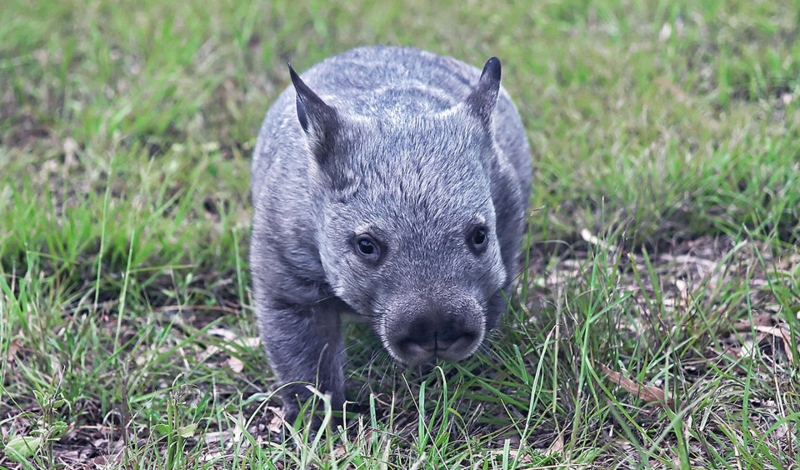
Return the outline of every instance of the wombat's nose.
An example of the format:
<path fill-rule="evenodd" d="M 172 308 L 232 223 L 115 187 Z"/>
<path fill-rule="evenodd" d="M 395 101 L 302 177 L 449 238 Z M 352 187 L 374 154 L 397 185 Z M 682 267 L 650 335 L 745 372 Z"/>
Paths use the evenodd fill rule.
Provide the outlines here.
<path fill-rule="evenodd" d="M 447 360 L 461 360 L 471 354 L 480 338 L 480 333 L 461 326 L 452 321 L 442 321 L 438 318 L 423 318 L 409 323 L 404 334 L 395 336 L 394 346 L 397 353 L 405 362 L 416 363 L 423 361 L 434 355 Z"/>

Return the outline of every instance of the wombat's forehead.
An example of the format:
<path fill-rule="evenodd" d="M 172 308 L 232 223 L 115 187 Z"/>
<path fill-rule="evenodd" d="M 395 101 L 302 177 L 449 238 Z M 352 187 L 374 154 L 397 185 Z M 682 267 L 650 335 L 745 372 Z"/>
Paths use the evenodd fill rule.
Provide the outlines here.
<path fill-rule="evenodd" d="M 462 198 L 471 196 L 479 199 L 488 195 L 489 188 L 488 179 L 481 169 L 482 165 L 465 155 L 453 155 L 443 151 L 404 153 L 399 149 L 396 153 L 381 156 L 377 161 L 362 173 L 365 190 L 393 197 L 417 199 L 435 199 L 442 198 L 449 199 L 457 195 Z"/>
<path fill-rule="evenodd" d="M 435 223 L 441 230 L 452 226 L 462 229 L 466 223 L 485 223 L 489 220 L 493 220 L 493 207 L 488 183 L 484 184 L 473 176 L 458 175 L 454 172 L 438 172 L 434 175 L 407 170 L 394 172 L 381 178 L 375 178 L 360 188 L 356 196 L 364 205 L 364 211 L 369 212 L 375 210 L 381 214 L 385 214 L 388 223 L 399 226 L 404 225 L 426 227 L 432 227 Z"/>
<path fill-rule="evenodd" d="M 439 211 L 471 211 L 491 205 L 490 185 L 484 166 L 489 157 L 484 154 L 493 151 L 490 141 L 469 123 L 457 122 L 427 115 L 405 116 L 400 124 L 389 116 L 360 123 L 358 131 L 350 134 L 350 144 L 346 151 L 350 154 L 342 159 L 359 181 L 357 196 L 368 204 L 378 204 L 384 207 L 395 207 L 398 211 L 418 208 L 427 213 Z"/>
<path fill-rule="evenodd" d="M 392 116 L 398 116 L 401 122 L 408 122 L 409 118 L 440 112 L 452 107 L 458 103 L 453 96 L 424 84 L 412 81 L 401 87 L 397 86 L 377 87 L 369 93 L 354 94 L 343 99 L 337 95 L 331 98 L 339 104 L 339 110 L 369 118 L 385 119 Z"/>
<path fill-rule="evenodd" d="M 473 155 L 465 155 L 457 149 L 452 150 L 440 148 L 431 150 L 394 148 L 390 149 L 378 156 L 361 171 L 360 192 L 370 200 L 379 200 L 384 204 L 417 205 L 421 206 L 476 207 L 491 202 L 490 186 L 487 176 L 482 170 L 482 166 Z"/>
<path fill-rule="evenodd" d="M 484 173 L 481 167 L 483 152 L 491 151 L 491 147 L 484 145 L 487 141 L 466 126 L 454 125 L 449 129 L 431 125 L 410 123 L 404 126 L 387 126 L 377 131 L 362 135 L 351 148 L 355 152 L 353 161 L 364 171 L 374 170 L 385 174 L 387 178 L 395 177 L 403 179 L 414 177 L 418 179 L 445 178 L 450 174 L 457 177 L 467 172 Z"/>

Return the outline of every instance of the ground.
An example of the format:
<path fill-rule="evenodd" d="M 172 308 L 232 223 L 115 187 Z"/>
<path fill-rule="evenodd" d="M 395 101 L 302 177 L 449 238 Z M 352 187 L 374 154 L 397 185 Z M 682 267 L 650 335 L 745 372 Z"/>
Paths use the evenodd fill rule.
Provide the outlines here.
<path fill-rule="evenodd" d="M 800 288 L 800 9 L 790 1 L 551 0 L 536 2 L 427 2 L 188 0 L 179 2 L 90 0 L 10 1 L 3 5 L 0 43 L 0 469 L 435 468 L 789 468 L 797 465 L 800 394 L 798 389 Z M 348 326 L 348 429 L 314 434 L 304 427 L 281 439 L 280 405 L 273 395 L 274 380 L 257 339 L 247 262 L 250 216 L 249 163 L 259 124 L 271 102 L 288 83 L 287 60 L 300 72 L 327 56 L 360 44 L 414 45 L 480 66 L 493 54 L 503 62 L 503 84 L 515 99 L 528 131 L 535 171 L 524 268 L 508 316 L 474 357 L 461 363 L 406 369 L 395 365 L 363 325 Z"/>

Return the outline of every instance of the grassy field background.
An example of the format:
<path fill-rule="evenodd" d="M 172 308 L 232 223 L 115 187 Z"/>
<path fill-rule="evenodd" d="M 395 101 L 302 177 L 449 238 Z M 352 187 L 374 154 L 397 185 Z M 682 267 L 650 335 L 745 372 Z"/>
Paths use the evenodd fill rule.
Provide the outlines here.
<path fill-rule="evenodd" d="M 422 468 L 797 468 L 800 397 L 797 378 L 800 293 L 800 4 L 789 1 L 548 0 L 533 2 L 426 2 L 187 0 L 178 2 L 89 0 L 5 0 L 0 10 L 0 469 Z M 281 442 L 278 401 L 272 398 L 273 379 L 256 338 L 246 259 L 250 225 L 249 164 L 257 130 L 269 105 L 288 83 L 287 60 L 301 71 L 325 57 L 361 44 L 413 45 L 481 66 L 493 54 L 503 61 L 503 80 L 524 118 L 534 155 L 528 264 L 509 315 L 476 356 L 462 363 L 407 370 L 395 366 L 365 329 L 354 325 L 348 335 L 349 431 L 314 435 L 303 429 Z"/>

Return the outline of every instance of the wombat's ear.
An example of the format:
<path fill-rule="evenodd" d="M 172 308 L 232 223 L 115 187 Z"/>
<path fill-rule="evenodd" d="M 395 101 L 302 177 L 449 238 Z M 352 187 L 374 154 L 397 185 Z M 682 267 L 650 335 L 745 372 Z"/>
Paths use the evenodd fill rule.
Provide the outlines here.
<path fill-rule="evenodd" d="M 331 137 L 337 126 L 337 115 L 336 110 L 328 105 L 312 90 L 305 84 L 292 67 L 291 64 L 288 64 L 291 79 L 296 92 L 296 106 L 298 119 L 304 131 L 310 139 L 312 146 L 312 151 L 316 153 L 317 147 L 321 146 Z"/>
<path fill-rule="evenodd" d="M 496 105 L 499 91 L 501 75 L 501 65 L 498 57 L 492 57 L 486 63 L 484 67 L 478 83 L 475 88 L 465 100 L 466 107 L 474 114 L 491 130 L 492 114 Z"/>

